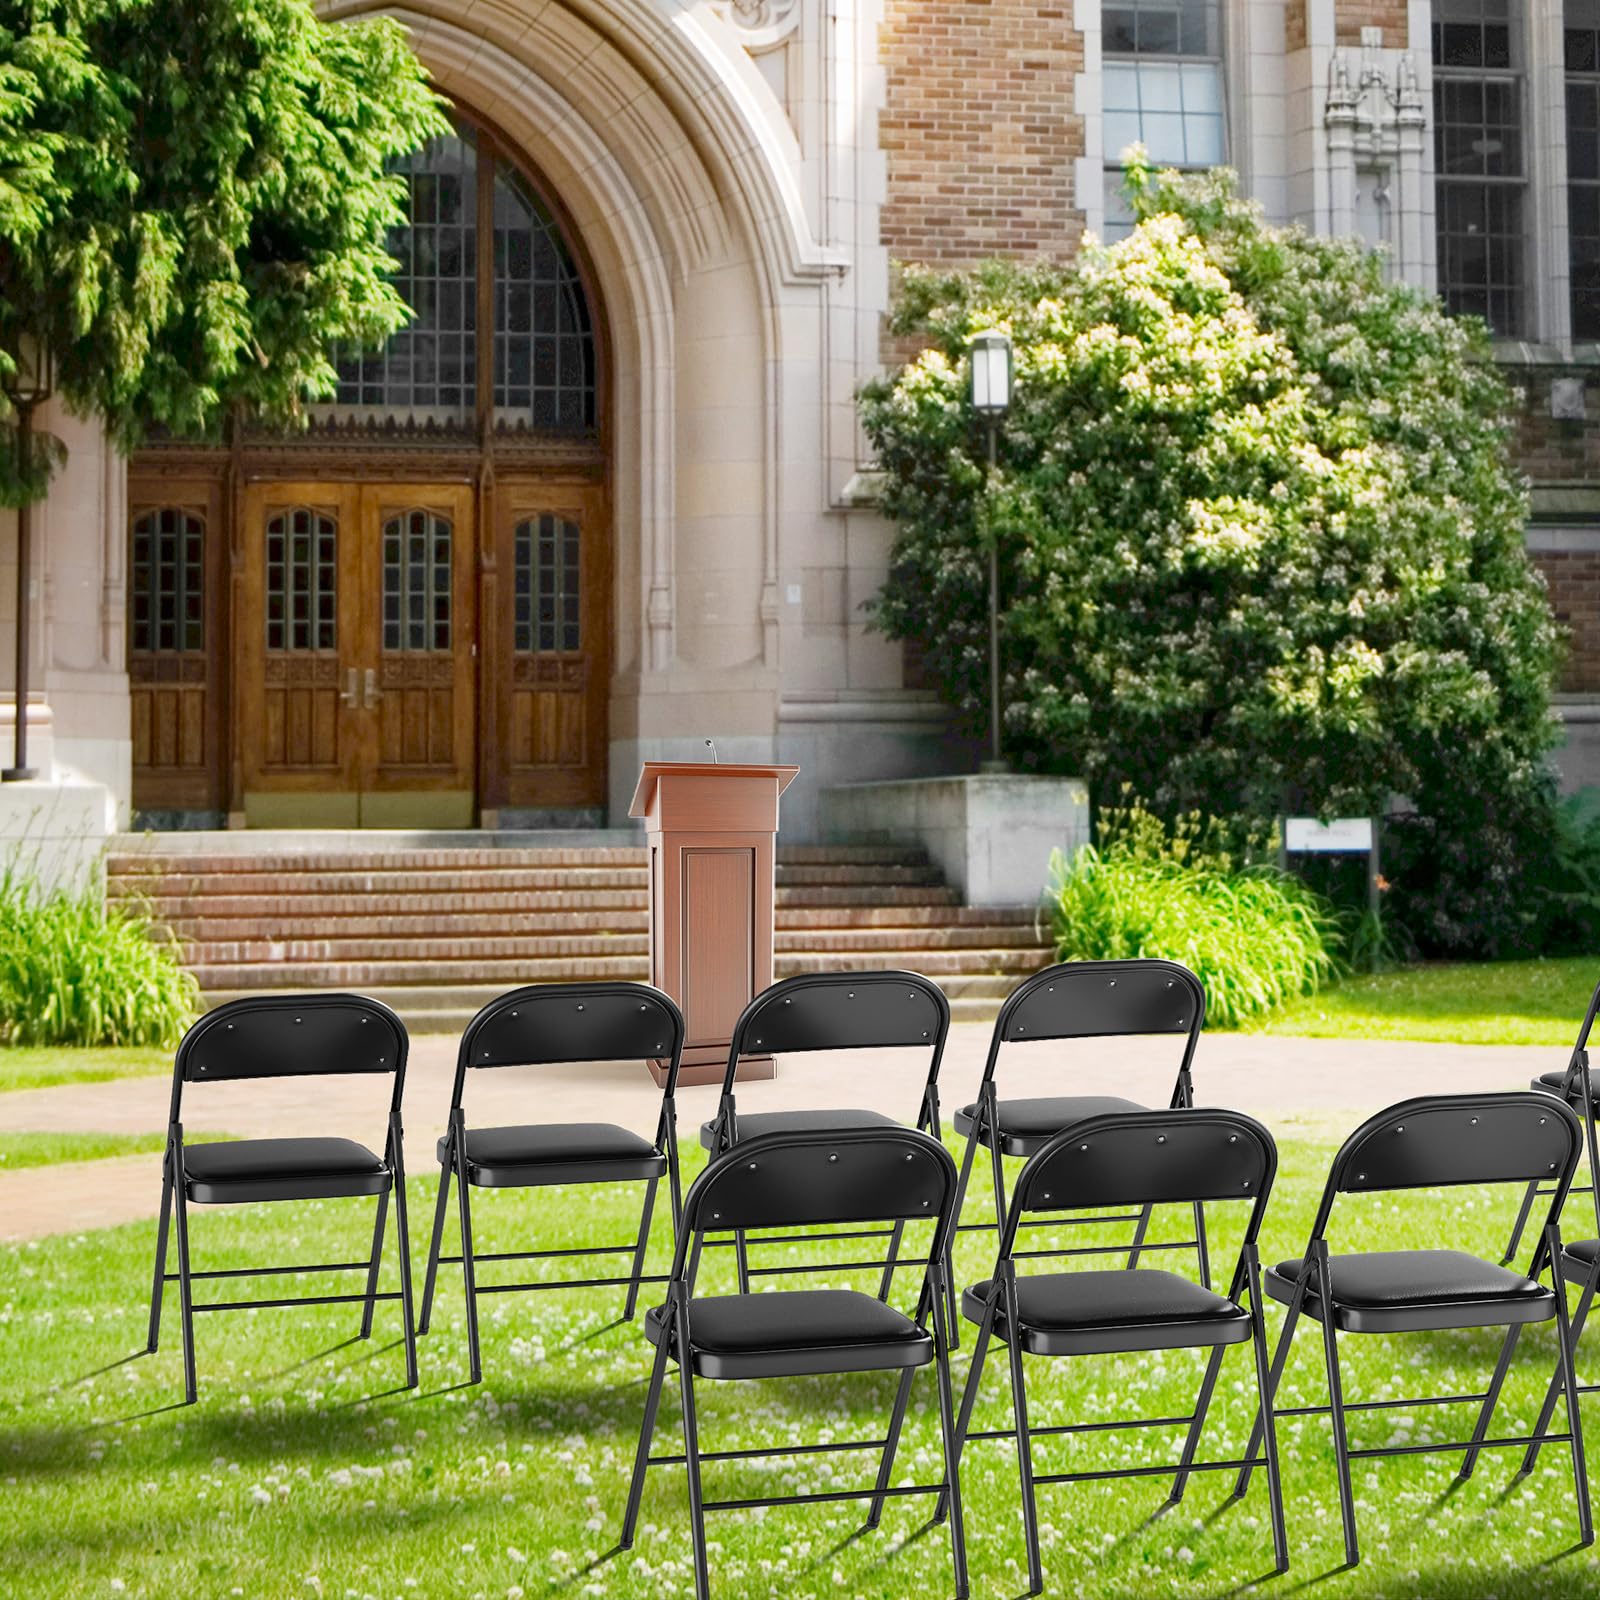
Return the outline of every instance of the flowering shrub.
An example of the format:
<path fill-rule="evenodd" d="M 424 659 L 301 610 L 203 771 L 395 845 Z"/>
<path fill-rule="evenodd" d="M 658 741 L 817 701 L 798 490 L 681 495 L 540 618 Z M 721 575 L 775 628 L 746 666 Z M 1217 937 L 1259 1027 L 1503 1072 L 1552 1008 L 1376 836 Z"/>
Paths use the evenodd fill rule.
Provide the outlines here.
<path fill-rule="evenodd" d="M 980 730 L 987 698 L 986 561 L 991 539 L 1000 551 L 1005 744 L 1026 765 L 1085 774 L 1099 793 L 1124 782 L 1163 811 L 1268 817 L 1287 809 L 1373 814 L 1400 797 L 1427 848 L 1407 854 L 1418 896 L 1397 875 L 1396 906 L 1423 947 L 1482 948 L 1534 940 L 1536 913 L 1519 886 L 1539 817 L 1549 814 L 1550 697 L 1559 636 L 1524 546 L 1525 492 L 1504 451 L 1511 406 L 1478 324 L 1448 318 L 1433 298 L 1383 280 L 1381 261 L 1360 245 L 1267 226 L 1223 173 L 1184 178 L 1135 165 L 1130 177 L 1139 226 L 1110 248 L 1089 243 L 1072 263 L 991 264 L 965 275 L 907 272 L 895 328 L 928 340 L 920 358 L 862 393 L 862 417 L 883 469 L 883 509 L 900 524 L 890 575 L 873 608 L 883 631 L 916 642 L 934 684 Z M 1015 341 L 1016 391 L 992 484 L 966 399 L 963 353 L 973 332 L 998 326 Z"/>

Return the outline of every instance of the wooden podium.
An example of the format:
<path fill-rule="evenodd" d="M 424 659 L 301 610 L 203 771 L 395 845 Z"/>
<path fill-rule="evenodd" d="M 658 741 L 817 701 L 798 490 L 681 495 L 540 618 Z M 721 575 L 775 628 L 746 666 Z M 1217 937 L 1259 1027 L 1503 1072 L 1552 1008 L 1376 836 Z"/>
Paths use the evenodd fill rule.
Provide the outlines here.
<path fill-rule="evenodd" d="M 773 982 L 775 847 L 780 796 L 799 771 L 797 766 L 646 762 L 628 813 L 645 819 L 649 851 L 651 982 L 678 1002 L 687 1024 L 679 1083 L 690 1085 L 722 1081 L 734 1024 L 747 1002 Z M 770 1078 L 774 1071 L 772 1058 L 747 1058 L 739 1068 L 739 1078 Z M 658 1083 L 664 1078 L 665 1062 L 650 1064 Z"/>

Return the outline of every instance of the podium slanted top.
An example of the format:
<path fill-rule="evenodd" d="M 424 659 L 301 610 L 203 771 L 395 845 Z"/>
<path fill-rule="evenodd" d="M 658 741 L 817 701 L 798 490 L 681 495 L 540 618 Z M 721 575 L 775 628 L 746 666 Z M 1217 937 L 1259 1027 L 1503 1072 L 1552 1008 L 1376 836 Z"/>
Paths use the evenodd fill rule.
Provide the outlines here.
<path fill-rule="evenodd" d="M 648 761 L 643 765 L 628 815 L 646 818 L 650 827 L 686 827 L 692 830 L 775 831 L 777 797 L 792 783 L 799 770 L 797 765 Z M 675 815 L 669 819 L 664 812 L 664 801 L 668 791 L 678 803 L 671 806 Z"/>

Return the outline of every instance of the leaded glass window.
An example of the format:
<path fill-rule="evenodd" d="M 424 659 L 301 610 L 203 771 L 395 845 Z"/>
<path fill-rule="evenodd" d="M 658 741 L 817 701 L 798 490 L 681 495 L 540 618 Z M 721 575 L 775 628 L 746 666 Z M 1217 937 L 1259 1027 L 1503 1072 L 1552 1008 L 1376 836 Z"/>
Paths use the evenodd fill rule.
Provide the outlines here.
<path fill-rule="evenodd" d="M 451 647 L 452 565 L 452 527 L 449 519 L 425 510 L 415 509 L 385 519 L 383 531 L 383 647 L 386 652 L 449 651 Z"/>
<path fill-rule="evenodd" d="M 580 596 L 580 529 L 574 521 L 548 514 L 520 522 L 514 529 L 514 644 L 518 653 L 576 652 L 581 648 Z"/>
<path fill-rule="evenodd" d="M 337 649 L 337 525 L 332 517 L 308 508 L 298 507 L 276 513 L 266 523 L 266 647 L 271 652 L 331 651 Z"/>
<path fill-rule="evenodd" d="M 1567 0 L 1564 18 L 1566 89 L 1568 206 L 1572 333 L 1579 340 L 1600 340 L 1600 0 Z"/>
<path fill-rule="evenodd" d="M 1227 159 L 1221 0 L 1119 0 L 1103 9 L 1103 140 L 1107 161 L 1105 176 L 1105 238 L 1116 239 L 1130 232 L 1134 221 L 1122 190 L 1121 156 L 1131 144 L 1142 144 L 1156 165 L 1198 169 L 1217 165 Z"/>
<path fill-rule="evenodd" d="M 412 310 L 412 320 L 375 353 L 341 355 L 336 404 L 371 418 L 426 421 L 465 429 L 477 416 L 481 356 L 477 312 L 484 293 L 493 307 L 491 403 L 496 424 L 509 429 L 572 433 L 592 430 L 596 423 L 597 362 L 592 318 L 577 267 L 554 215 L 490 141 L 463 125 L 401 164 L 408 183 L 408 220 L 390 235 L 389 248 L 398 265 L 393 284 Z M 480 249 L 480 232 L 492 229 L 492 246 Z"/>
<path fill-rule="evenodd" d="M 141 513 L 134 521 L 132 547 L 132 650 L 146 653 L 204 650 L 204 524 L 201 518 L 180 508 L 165 507 Z"/>
<path fill-rule="evenodd" d="M 1524 222 L 1525 163 L 1520 38 L 1521 19 L 1516 0 L 1438 0 L 1433 23 L 1437 255 L 1439 291 L 1451 312 L 1482 316 L 1495 333 L 1506 336 L 1522 332 L 1527 255 Z"/>

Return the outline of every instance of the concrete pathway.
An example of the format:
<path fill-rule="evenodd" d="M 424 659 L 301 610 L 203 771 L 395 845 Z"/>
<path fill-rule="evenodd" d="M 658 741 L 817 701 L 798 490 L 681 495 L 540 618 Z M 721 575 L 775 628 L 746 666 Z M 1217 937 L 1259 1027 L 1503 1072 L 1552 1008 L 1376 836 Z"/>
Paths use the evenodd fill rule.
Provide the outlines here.
<path fill-rule="evenodd" d="M 1197 1100 L 1251 1112 L 1279 1134 L 1338 1138 L 1380 1107 L 1417 1094 L 1526 1087 L 1532 1076 L 1566 1066 L 1565 1048 L 1468 1046 L 1213 1034 L 1202 1038 L 1194 1065 Z M 184 1101 L 185 1129 L 258 1137 L 313 1133 L 349 1136 L 381 1148 L 389 1081 L 354 1077 L 190 1086 Z M 469 1124 L 608 1120 L 653 1134 L 660 1095 L 640 1063 L 584 1067 L 504 1069 L 471 1074 L 465 1099 Z M 0 1239 L 25 1239 L 155 1216 L 159 1199 L 160 1157 L 151 1155 L 0 1174 Z M 1154 1105 L 1167 1102 L 1178 1057 L 1168 1041 L 1137 1039 L 1008 1046 L 997 1077 L 1003 1097 L 1068 1093 L 1116 1094 Z M 874 1050 L 782 1058 L 776 1079 L 739 1086 L 742 1111 L 860 1106 L 910 1120 L 915 1114 L 927 1065 L 918 1052 Z M 146 1133 L 165 1128 L 170 1081 L 152 1077 L 0 1093 L 0 1131 L 79 1131 Z M 436 1172 L 434 1146 L 445 1122 L 455 1059 L 453 1038 L 422 1036 L 414 1040 L 405 1094 L 406 1162 L 412 1175 Z M 940 1077 L 944 1115 L 973 1099 L 989 1045 L 988 1024 L 955 1024 Z M 714 1114 L 718 1090 L 708 1086 L 679 1089 L 680 1132 L 687 1136 Z"/>

